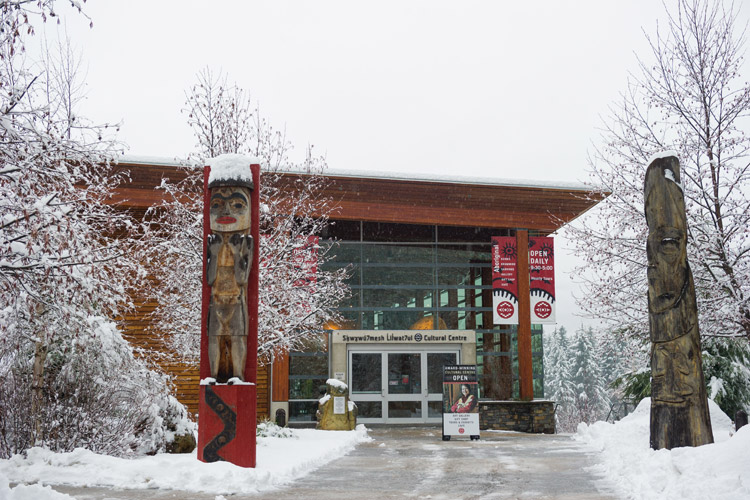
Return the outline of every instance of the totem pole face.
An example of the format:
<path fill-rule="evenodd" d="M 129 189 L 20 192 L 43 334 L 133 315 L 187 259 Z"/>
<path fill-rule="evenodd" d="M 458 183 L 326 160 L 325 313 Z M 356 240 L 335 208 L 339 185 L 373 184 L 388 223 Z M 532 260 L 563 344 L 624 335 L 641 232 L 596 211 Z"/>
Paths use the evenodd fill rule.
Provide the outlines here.
<path fill-rule="evenodd" d="M 211 189 L 210 208 L 210 227 L 212 231 L 223 232 L 232 232 L 245 231 L 251 228 L 250 192 L 248 188 L 236 186 L 224 186 Z"/>
<path fill-rule="evenodd" d="M 682 193 L 678 185 L 670 181 L 665 181 L 669 196 L 661 198 L 658 203 L 650 197 L 646 200 L 646 217 L 650 230 L 647 241 L 647 249 L 648 265 L 647 272 L 649 287 L 649 302 L 652 312 L 661 313 L 674 307 L 680 299 L 688 278 L 688 272 L 686 246 L 686 220 Z"/>

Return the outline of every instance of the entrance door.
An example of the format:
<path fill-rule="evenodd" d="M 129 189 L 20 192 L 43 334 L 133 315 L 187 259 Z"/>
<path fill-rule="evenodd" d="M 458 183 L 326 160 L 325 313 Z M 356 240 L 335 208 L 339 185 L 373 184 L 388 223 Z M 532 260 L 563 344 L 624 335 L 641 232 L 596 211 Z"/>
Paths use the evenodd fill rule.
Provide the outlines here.
<path fill-rule="evenodd" d="M 355 350 L 349 351 L 349 373 L 351 396 L 358 406 L 358 420 L 364 423 L 413 423 L 440 422 L 442 414 L 442 365 L 458 363 L 458 349 L 433 349 L 415 350 L 401 349 L 370 351 Z"/>

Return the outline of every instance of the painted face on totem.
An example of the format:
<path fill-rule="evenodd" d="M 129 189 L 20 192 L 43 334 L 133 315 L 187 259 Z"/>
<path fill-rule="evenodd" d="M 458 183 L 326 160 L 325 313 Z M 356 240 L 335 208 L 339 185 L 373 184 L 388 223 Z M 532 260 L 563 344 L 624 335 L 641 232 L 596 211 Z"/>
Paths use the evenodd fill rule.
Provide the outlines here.
<path fill-rule="evenodd" d="M 210 227 L 212 231 L 225 232 L 245 231 L 251 227 L 250 191 L 244 187 L 231 187 L 217 187 L 211 189 L 210 206 Z"/>
<path fill-rule="evenodd" d="M 653 189 L 666 189 L 667 196 L 660 197 L 652 196 L 647 200 L 646 217 L 650 231 L 647 240 L 647 248 L 648 264 L 647 273 L 649 285 L 649 302 L 652 312 L 661 313 L 673 308 L 681 298 L 688 275 L 686 245 L 687 231 L 682 193 L 679 187 L 672 181 L 662 178 L 661 185 Z"/>

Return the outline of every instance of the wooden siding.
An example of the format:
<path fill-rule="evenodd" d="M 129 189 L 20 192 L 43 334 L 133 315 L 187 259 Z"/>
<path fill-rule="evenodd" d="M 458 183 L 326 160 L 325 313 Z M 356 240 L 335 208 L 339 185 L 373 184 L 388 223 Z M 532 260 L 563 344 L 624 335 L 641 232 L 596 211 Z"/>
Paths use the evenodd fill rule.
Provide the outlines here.
<path fill-rule="evenodd" d="M 289 380 L 288 376 L 277 376 L 280 374 L 289 374 L 289 357 L 288 353 L 280 353 L 275 356 L 273 363 L 273 373 L 278 374 L 272 378 L 272 401 L 282 402 L 283 401 L 288 401 L 289 397 Z"/>

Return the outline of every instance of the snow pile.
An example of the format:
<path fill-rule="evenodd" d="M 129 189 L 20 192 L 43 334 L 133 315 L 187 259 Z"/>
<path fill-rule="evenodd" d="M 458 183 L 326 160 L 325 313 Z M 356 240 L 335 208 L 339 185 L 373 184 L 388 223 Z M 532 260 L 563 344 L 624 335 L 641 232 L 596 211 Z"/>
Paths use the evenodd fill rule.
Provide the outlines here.
<path fill-rule="evenodd" d="M 597 422 L 591 425 L 580 424 L 574 438 L 588 445 L 600 454 L 601 462 L 593 469 L 602 473 L 624 497 L 644 500 L 695 499 L 750 499 L 750 426 L 745 426 L 732 436 L 733 430 L 732 422 L 713 401 L 709 400 L 710 413 L 715 443 L 695 448 L 688 447 L 669 450 L 652 450 L 649 445 L 650 397 L 642 401 L 634 412 L 616 423 Z"/>
<path fill-rule="evenodd" d="M 341 391 L 347 391 L 348 387 L 346 383 L 341 381 L 337 379 L 329 378 L 331 379 L 327 379 L 326 384 L 336 388 L 340 390 Z"/>
<path fill-rule="evenodd" d="M 60 493 L 53 490 L 48 486 L 44 486 L 36 484 L 30 485 L 25 485 L 21 484 L 11 489 L 7 478 L 0 473 L 0 499 L 5 500 L 76 500 L 67 494 Z"/>
<path fill-rule="evenodd" d="M 215 181 L 237 180 L 252 181 L 252 174 L 249 165 L 261 163 L 258 159 L 239 154 L 223 154 L 216 157 L 209 159 L 208 163 L 211 168 L 209 176 L 209 184 Z"/>
<path fill-rule="evenodd" d="M 63 484 L 82 487 L 108 487 L 122 489 L 167 489 L 223 495 L 258 493 L 280 487 L 349 452 L 359 443 L 369 441 L 366 428 L 361 424 L 353 431 L 322 431 L 311 429 L 294 429 L 293 433 L 296 439 L 277 437 L 258 437 L 257 469 L 242 468 L 226 462 L 204 463 L 197 461 L 196 453 L 181 455 L 161 454 L 131 459 L 100 455 L 81 448 L 68 453 L 56 453 L 40 448 L 33 448 L 27 451 L 26 456 L 18 455 L 6 460 L 0 460 L 0 498 L 19 500 L 29 498 L 62 499 L 68 496 L 42 496 L 41 485 L 8 487 L 9 482 L 26 483 Z"/>

